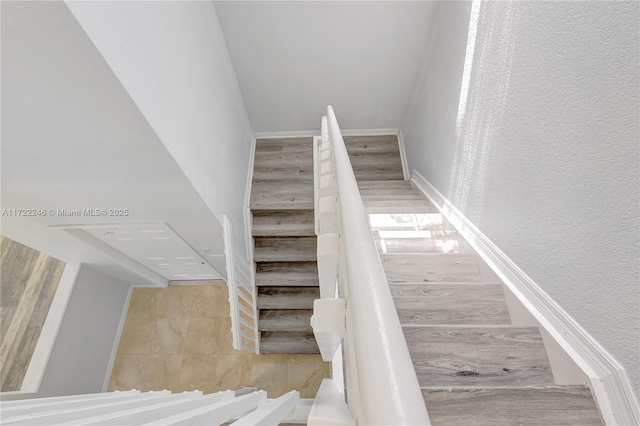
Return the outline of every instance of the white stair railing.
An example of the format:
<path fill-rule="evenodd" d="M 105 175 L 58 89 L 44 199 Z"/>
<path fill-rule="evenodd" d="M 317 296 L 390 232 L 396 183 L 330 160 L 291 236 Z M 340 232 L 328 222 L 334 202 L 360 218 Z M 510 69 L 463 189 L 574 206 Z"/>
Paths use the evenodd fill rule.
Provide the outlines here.
<path fill-rule="evenodd" d="M 430 425 L 428 414 L 383 268 L 368 224 L 368 220 L 340 129 L 332 107 L 330 105 L 322 122 L 322 137 L 315 139 L 314 152 L 315 199 L 316 207 L 316 232 L 318 236 L 318 268 L 322 300 L 315 302 L 312 324 L 324 361 L 333 361 L 333 371 L 342 367 L 336 360 L 344 353 L 348 407 L 358 424 L 378 425 Z M 324 395 L 318 395 L 316 402 L 323 405 L 312 411 L 308 424 L 327 424 L 326 413 L 343 413 L 339 421 L 343 424 L 349 424 L 344 413 L 343 401 L 336 398 L 336 391 L 341 392 L 343 384 L 336 382 L 331 386 L 323 384 Z M 343 321 L 335 320 L 338 315 L 343 315 Z M 323 412 L 321 418 L 313 413 Z M 336 340 L 342 341 L 342 345 L 336 345 Z"/>
<path fill-rule="evenodd" d="M 215 425 L 230 423 L 240 426 L 265 425 L 276 425 L 288 418 L 299 402 L 299 392 L 292 391 L 274 400 L 268 401 L 266 392 L 257 390 L 237 396 L 234 391 L 226 391 L 205 395 L 200 391 L 187 392 L 176 394 L 165 391 L 142 393 L 138 391 L 114 392 L 86 395 L 78 395 L 60 398 L 44 398 L 27 400 L 2 402 L 0 406 L 0 425 L 87 425 L 91 424 L 104 425 Z"/>
<path fill-rule="evenodd" d="M 234 349 L 249 351 L 255 353 L 259 353 L 259 343 L 260 335 L 258 327 L 257 292 L 254 272 L 236 251 L 232 249 L 233 241 L 231 224 L 225 214 L 223 218 L 223 225 L 225 245 L 225 254 L 231 318 L 232 334 L 232 341 Z"/>

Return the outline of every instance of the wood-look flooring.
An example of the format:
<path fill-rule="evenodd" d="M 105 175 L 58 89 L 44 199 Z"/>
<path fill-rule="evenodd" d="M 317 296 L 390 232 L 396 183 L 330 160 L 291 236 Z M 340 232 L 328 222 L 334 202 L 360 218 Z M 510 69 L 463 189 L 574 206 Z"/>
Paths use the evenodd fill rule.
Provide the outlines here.
<path fill-rule="evenodd" d="M 258 306 L 260 310 L 259 325 L 261 332 L 261 352 L 300 353 L 319 352 L 309 323 L 314 299 L 319 297 L 316 257 L 316 241 L 314 220 L 313 163 L 312 138 L 281 138 L 277 139 L 257 139 L 250 206 L 253 214 L 254 259 L 256 263 L 256 283 L 259 289 Z M 395 180 L 403 178 L 398 141 L 396 136 L 368 136 L 364 137 L 345 137 L 345 144 L 358 181 L 390 179 Z M 384 207 L 389 207 L 389 200 L 378 200 L 380 187 L 371 188 L 370 196 Z M 415 198 L 416 208 L 426 206 L 422 199 Z M 404 198 L 408 194 L 398 194 Z"/>
<path fill-rule="evenodd" d="M 259 329 L 261 333 L 260 353 L 320 353 L 310 326 L 313 302 L 319 295 L 316 256 L 316 240 L 314 219 L 313 158 L 312 138 L 285 138 L 281 139 L 257 139 L 250 205 L 253 217 L 252 232 L 255 241 L 254 258 L 256 265 L 256 282 L 258 289 Z"/>
<path fill-rule="evenodd" d="M 541 334 L 537 327 L 512 327 L 502 284 L 484 263 L 430 202 L 404 181 L 381 180 L 358 182 L 372 231 L 389 284 L 431 420 L 433 426 L 493 425 L 594 425 L 602 423 L 589 389 L 583 386 L 559 386 L 555 383 Z"/>
<path fill-rule="evenodd" d="M 4 237 L 0 237 L 0 248 L 1 254 L 0 267 L 2 272 L 0 283 L 0 358 L 2 362 L 0 369 L 1 384 L 0 391 L 19 391 L 61 277 L 65 267 L 65 263 Z"/>
<path fill-rule="evenodd" d="M 541 425 L 545 424 L 586 425 L 602 424 L 589 389 L 583 386 L 555 386 L 544 343 L 537 327 L 512 326 L 502 284 L 497 277 L 442 216 L 434 205 L 404 181 L 397 138 L 393 136 L 344 137 L 369 220 L 433 425 Z M 255 255 L 262 352 L 318 353 L 308 319 L 312 312 L 313 300 L 319 296 L 313 227 L 312 138 L 257 140 L 251 205 L 254 218 Z"/>
<path fill-rule="evenodd" d="M 481 426 L 512 426 L 516 425 L 529 426 L 565 426 L 569 425 L 584 426 L 594 426 L 603 424 L 595 407 L 589 388 L 585 386 L 548 386 L 542 387 L 441 388 L 429 388 L 422 391 L 429 410 L 429 414 L 433 425 L 460 426 L 476 425 Z"/>
<path fill-rule="evenodd" d="M 378 135 L 376 136 L 345 136 L 344 140 L 354 172 L 357 181 L 404 180 L 398 140 L 396 135 Z"/>

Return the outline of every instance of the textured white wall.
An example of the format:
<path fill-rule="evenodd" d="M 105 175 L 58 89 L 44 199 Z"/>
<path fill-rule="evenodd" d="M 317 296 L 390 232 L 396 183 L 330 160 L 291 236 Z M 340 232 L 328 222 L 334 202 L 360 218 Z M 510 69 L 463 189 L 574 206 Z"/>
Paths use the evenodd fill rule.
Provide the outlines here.
<path fill-rule="evenodd" d="M 116 2 L 68 1 L 67 5 L 118 78 L 153 129 L 220 222 L 222 214 L 226 214 L 232 222 L 237 250 L 244 252 L 243 204 L 252 135 L 252 131 L 224 37 L 212 2 L 201 1 L 143 2 L 130 1 Z"/>
<path fill-rule="evenodd" d="M 464 67 L 471 3 L 440 2 L 437 6 L 422 69 L 402 128 L 410 165 L 429 180 L 627 369 L 636 392 L 640 391 L 639 138 L 639 73 L 638 26 L 640 2 L 539 2 L 481 2 L 472 67 Z M 464 70 L 470 71 L 466 80 Z"/>
<path fill-rule="evenodd" d="M 217 1 L 215 4 L 247 107 L 254 132 L 319 130 L 320 118 L 326 114 L 326 105 L 333 104 L 343 128 L 399 128 L 420 62 L 420 53 L 424 50 L 433 2 L 382 1 L 378 2 L 274 1 L 247 2 Z"/>

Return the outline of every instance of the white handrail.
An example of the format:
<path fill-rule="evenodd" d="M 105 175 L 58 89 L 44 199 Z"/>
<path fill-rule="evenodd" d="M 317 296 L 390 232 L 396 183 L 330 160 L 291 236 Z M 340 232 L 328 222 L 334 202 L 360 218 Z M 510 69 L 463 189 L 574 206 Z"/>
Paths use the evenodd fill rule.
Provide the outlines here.
<path fill-rule="evenodd" d="M 346 362 L 353 359 L 356 365 L 346 366 L 355 370 L 356 383 L 347 382 L 348 393 L 356 385 L 357 402 L 353 407 L 359 424 L 402 425 L 430 425 L 425 404 L 384 271 L 368 224 L 367 217 L 356 180 L 333 108 L 328 105 L 327 112 L 328 128 L 331 142 L 338 197 L 337 207 L 341 245 L 340 259 L 346 276 L 340 279 L 346 281 L 344 296 L 347 301 L 347 327 L 346 349 L 355 351 L 351 356 L 347 353 Z"/>

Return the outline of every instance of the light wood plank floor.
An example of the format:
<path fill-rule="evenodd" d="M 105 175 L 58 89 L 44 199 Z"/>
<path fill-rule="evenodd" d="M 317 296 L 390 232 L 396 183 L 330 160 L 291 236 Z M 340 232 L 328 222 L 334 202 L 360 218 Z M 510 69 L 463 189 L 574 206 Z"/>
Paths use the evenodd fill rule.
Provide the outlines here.
<path fill-rule="evenodd" d="M 0 237 L 1 265 L 0 294 L 0 358 L 3 362 L 0 371 L 2 392 L 19 390 L 26 372 L 65 266 L 65 263 L 4 237 Z"/>

